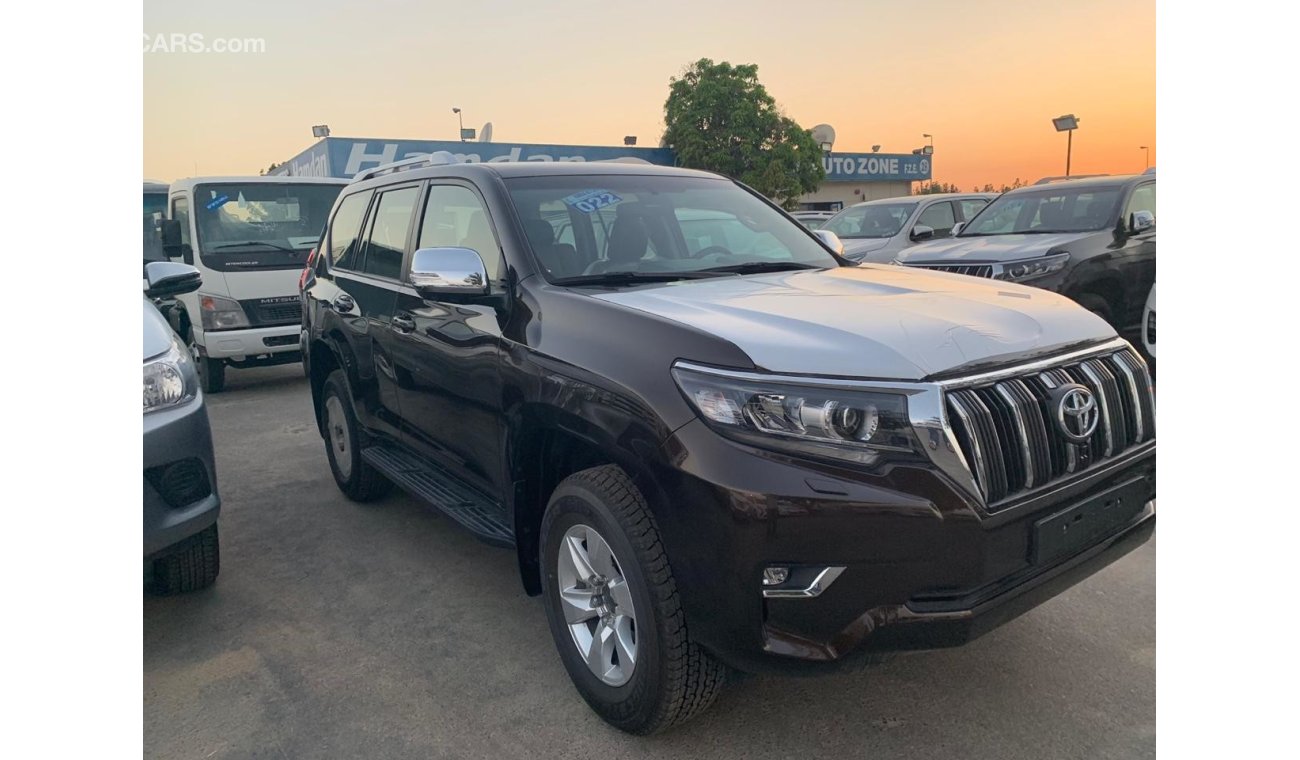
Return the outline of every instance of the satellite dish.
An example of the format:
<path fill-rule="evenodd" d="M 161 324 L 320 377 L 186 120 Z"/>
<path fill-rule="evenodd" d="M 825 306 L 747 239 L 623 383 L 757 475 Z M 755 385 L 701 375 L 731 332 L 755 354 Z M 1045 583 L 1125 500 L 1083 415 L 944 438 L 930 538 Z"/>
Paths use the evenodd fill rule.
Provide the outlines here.
<path fill-rule="evenodd" d="M 491 122 L 487 122 L 483 126 L 479 133 L 478 142 L 485 143 L 490 143 L 492 140 L 492 136 L 493 126 Z"/>
<path fill-rule="evenodd" d="M 812 136 L 819 146 L 829 146 L 834 144 L 836 136 L 834 128 L 828 124 L 819 124 L 811 129 Z"/>

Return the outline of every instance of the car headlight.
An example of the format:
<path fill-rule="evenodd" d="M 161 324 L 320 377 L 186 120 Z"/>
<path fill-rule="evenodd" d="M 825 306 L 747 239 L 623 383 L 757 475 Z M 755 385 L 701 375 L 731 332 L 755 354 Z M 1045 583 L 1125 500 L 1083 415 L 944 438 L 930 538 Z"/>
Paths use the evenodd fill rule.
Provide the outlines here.
<path fill-rule="evenodd" d="M 199 299 L 202 327 L 206 330 L 222 330 L 249 327 L 249 321 L 242 307 L 237 301 L 224 297 L 199 293 Z"/>
<path fill-rule="evenodd" d="M 173 336 L 171 347 L 163 354 L 146 362 L 143 367 L 143 412 L 147 413 L 176 406 L 196 397 L 197 374 L 189 349 Z"/>
<path fill-rule="evenodd" d="M 906 394 L 802 384 L 798 378 L 773 377 L 769 379 L 749 374 L 678 364 L 671 369 L 677 384 L 704 422 L 722 435 L 753 445 L 873 465 L 879 463 L 891 452 L 908 454 L 920 452 L 908 415 Z"/>
<path fill-rule="evenodd" d="M 1016 282 L 1021 282 L 1050 274 L 1060 270 L 1065 266 L 1071 256 L 1067 253 L 1057 255 L 1012 262 L 1000 265 L 1000 269 L 994 274 L 994 279 Z"/>

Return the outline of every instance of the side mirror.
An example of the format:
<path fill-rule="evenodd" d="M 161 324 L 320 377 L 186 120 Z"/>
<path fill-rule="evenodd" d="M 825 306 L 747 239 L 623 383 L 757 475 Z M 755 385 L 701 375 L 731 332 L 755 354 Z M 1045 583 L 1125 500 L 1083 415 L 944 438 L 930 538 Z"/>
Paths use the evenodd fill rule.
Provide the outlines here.
<path fill-rule="evenodd" d="M 187 263 L 192 263 L 192 253 L 188 246 L 182 244 L 182 229 L 180 220 L 164 219 L 159 222 L 159 233 L 161 237 L 163 250 L 166 256 L 170 259 L 182 258 Z"/>
<path fill-rule="evenodd" d="M 844 251 L 844 246 L 842 242 L 834 232 L 824 229 L 816 229 L 811 231 L 813 235 L 817 237 L 822 244 L 838 255 L 843 255 Z"/>
<path fill-rule="evenodd" d="M 959 234 L 966 224 L 966 222 L 957 222 L 951 230 L 950 235 L 954 237 Z"/>
<path fill-rule="evenodd" d="M 435 247 L 416 250 L 412 259 L 409 282 L 422 297 L 431 297 L 453 295 L 478 296 L 488 295 L 489 283 L 484 263 L 477 250 L 461 247 Z"/>
<path fill-rule="evenodd" d="M 928 226 L 917 224 L 912 230 L 910 234 L 910 239 L 914 241 L 920 241 L 929 240 L 934 237 L 934 229 Z"/>
<path fill-rule="evenodd" d="M 167 298 L 195 291 L 201 286 L 201 276 L 199 270 L 191 265 L 167 261 L 158 261 L 145 264 L 145 295 L 150 298 Z"/>
<path fill-rule="evenodd" d="M 1155 227 L 1155 217 L 1152 212 L 1145 210 L 1140 210 L 1130 214 L 1129 225 L 1130 232 L 1134 234 L 1147 231 Z"/>

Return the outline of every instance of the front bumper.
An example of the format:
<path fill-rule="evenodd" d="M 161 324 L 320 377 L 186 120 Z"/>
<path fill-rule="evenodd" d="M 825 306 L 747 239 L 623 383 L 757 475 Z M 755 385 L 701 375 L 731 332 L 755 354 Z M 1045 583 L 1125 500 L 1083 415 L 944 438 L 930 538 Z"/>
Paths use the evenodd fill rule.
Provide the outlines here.
<path fill-rule="evenodd" d="M 151 413 L 144 416 L 143 553 L 145 557 L 157 554 L 216 523 L 220 508 L 210 427 L 201 393 L 196 399 L 176 408 Z"/>
<path fill-rule="evenodd" d="M 293 355 L 284 361 L 292 361 L 300 352 L 299 340 L 300 324 L 293 324 L 245 329 L 198 332 L 196 336 L 202 354 L 209 358 L 253 363 L 257 357 L 275 355 L 278 361 L 265 363 L 276 363 L 287 354 Z"/>
<path fill-rule="evenodd" d="M 725 663 L 747 672 L 803 672 L 842 668 L 887 652 L 948 647 L 968 641 L 1056 595 L 1144 542 L 1154 530 L 1155 456 L 1153 444 L 1095 467 L 1072 480 L 991 515 L 935 467 L 900 466 L 874 475 L 789 458 L 724 440 L 696 420 L 676 432 L 666 445 L 667 463 L 652 475 L 656 512 L 693 637 Z M 1037 558 L 1034 525 L 1070 506 L 1088 502 L 1122 487 L 1132 506 L 1131 516 L 1071 552 Z M 772 565 L 846 568 L 818 597 L 770 598 L 762 596 L 762 570 Z"/>

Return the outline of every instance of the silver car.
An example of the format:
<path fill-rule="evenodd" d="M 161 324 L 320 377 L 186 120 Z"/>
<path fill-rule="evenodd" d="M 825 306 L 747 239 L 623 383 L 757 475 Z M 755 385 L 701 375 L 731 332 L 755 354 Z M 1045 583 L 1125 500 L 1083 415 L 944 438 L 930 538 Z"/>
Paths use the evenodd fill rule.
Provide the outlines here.
<path fill-rule="evenodd" d="M 844 257 L 859 263 L 889 263 L 904 249 L 916 243 L 949 236 L 957 225 L 969 220 L 997 196 L 992 193 L 936 194 L 898 197 L 864 202 L 845 209 L 821 225 L 820 229 L 835 233 L 844 244 Z"/>

